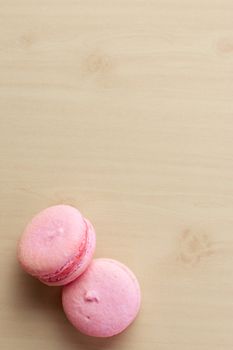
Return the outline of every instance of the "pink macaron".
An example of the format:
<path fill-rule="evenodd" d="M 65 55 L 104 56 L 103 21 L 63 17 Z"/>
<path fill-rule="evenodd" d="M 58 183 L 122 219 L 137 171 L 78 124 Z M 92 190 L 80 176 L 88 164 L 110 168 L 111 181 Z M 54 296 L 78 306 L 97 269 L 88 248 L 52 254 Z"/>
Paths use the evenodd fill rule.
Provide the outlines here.
<path fill-rule="evenodd" d="M 109 259 L 94 259 L 88 268 L 81 276 L 71 283 L 63 288 L 62 301 L 65 314 L 72 324 L 81 332 L 90 336 L 101 337 L 109 337 L 118 334 L 128 327 L 132 323 L 139 311 L 141 298 L 139 283 L 133 273 L 124 265 L 117 261 Z"/>
<path fill-rule="evenodd" d="M 94 228 L 88 220 L 84 218 L 76 208 L 68 205 L 57 205 L 45 209 L 35 216 L 27 226 L 21 237 L 18 247 L 18 259 L 24 269 L 30 274 L 34 276 L 47 285 L 64 285 L 72 281 L 80 275 L 87 267 L 90 263 L 95 249 L 96 240 Z"/>

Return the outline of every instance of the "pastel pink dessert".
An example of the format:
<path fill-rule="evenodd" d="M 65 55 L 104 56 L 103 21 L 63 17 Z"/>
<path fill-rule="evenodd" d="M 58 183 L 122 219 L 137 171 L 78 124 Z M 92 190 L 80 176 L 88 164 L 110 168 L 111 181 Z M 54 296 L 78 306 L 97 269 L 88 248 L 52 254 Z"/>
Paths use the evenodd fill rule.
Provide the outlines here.
<path fill-rule="evenodd" d="M 70 282 L 79 276 L 87 267 L 90 263 L 95 249 L 96 241 L 95 232 L 93 227 L 89 221 L 83 217 L 77 209 L 68 205 L 57 205 L 45 209 L 35 216 L 27 226 L 21 237 L 18 247 L 18 258 L 24 270 L 37 278 L 42 282 L 48 285 L 64 285 Z"/>
<path fill-rule="evenodd" d="M 92 261 L 87 270 L 81 276 L 71 283 L 63 288 L 62 301 L 65 314 L 72 324 L 81 332 L 90 336 L 101 337 L 109 337 L 118 334 L 128 327 L 132 323 L 139 311 L 141 298 L 140 295 L 140 288 L 137 280 L 133 273 L 124 265 L 117 261 L 109 259 L 97 259 Z"/>

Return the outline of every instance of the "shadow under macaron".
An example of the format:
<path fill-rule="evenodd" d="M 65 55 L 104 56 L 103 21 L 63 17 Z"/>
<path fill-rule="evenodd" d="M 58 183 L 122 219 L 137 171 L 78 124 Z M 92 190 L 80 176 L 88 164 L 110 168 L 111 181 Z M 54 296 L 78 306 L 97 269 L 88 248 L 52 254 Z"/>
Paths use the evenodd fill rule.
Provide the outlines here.
<path fill-rule="evenodd" d="M 57 325 L 60 329 L 59 336 L 62 337 L 62 341 L 71 347 L 68 349 L 73 349 L 71 345 L 78 345 L 78 349 L 83 350 L 94 350 L 109 349 L 111 350 L 116 349 L 120 349 L 123 343 L 129 341 L 130 335 L 132 329 L 130 330 L 131 326 L 128 327 L 128 329 L 117 335 L 111 337 L 101 338 L 88 336 L 82 333 L 75 329 L 73 325 L 69 322 L 64 313 L 63 312 L 64 318 L 64 322 L 61 326 L 61 323 Z"/>
<path fill-rule="evenodd" d="M 42 310 L 45 312 L 52 309 L 55 309 L 61 306 L 61 287 L 50 287 L 42 283 L 37 279 L 29 275 L 21 269 L 20 265 L 16 264 L 14 273 L 14 277 L 12 282 L 12 286 L 14 301 L 18 308 L 35 310 L 37 309 Z"/>

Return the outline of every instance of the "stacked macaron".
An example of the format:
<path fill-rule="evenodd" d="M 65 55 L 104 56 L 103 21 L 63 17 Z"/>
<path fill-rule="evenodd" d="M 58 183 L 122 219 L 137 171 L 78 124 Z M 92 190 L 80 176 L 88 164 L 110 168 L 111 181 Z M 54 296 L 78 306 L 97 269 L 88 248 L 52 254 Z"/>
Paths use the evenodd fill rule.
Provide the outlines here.
<path fill-rule="evenodd" d="M 140 288 L 137 280 L 133 273 L 124 265 L 117 261 L 109 259 L 98 259 L 92 260 L 96 244 L 96 235 L 92 224 L 75 208 L 68 205 L 58 205 L 47 208 L 35 216 L 27 226 L 23 233 L 18 246 L 18 259 L 24 270 L 44 283 L 53 286 L 63 286 L 62 300 L 64 311 L 67 317 L 76 328 L 85 334 L 98 337 L 110 337 L 121 332 L 131 324 L 137 315 L 140 305 Z"/>

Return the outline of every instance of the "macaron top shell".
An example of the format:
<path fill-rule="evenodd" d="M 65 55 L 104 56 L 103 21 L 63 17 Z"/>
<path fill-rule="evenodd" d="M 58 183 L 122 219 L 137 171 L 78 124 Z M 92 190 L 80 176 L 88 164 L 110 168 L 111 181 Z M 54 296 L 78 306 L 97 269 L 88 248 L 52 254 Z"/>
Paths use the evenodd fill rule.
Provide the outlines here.
<path fill-rule="evenodd" d="M 18 252 L 19 261 L 27 272 L 38 277 L 55 273 L 62 268 L 81 252 L 87 238 L 86 233 L 87 229 L 85 221 L 80 213 L 76 208 L 66 205 L 57 205 L 45 209 L 35 216 L 27 226 L 23 234 L 19 243 Z"/>
<path fill-rule="evenodd" d="M 140 288 L 137 280 L 133 273 L 124 265 L 117 261 L 109 259 L 94 259 L 84 273 L 74 281 L 63 288 L 63 307 L 67 317 L 76 328 L 87 335 L 99 337 L 110 337 L 123 331 L 135 318 L 139 310 L 140 304 Z"/>

